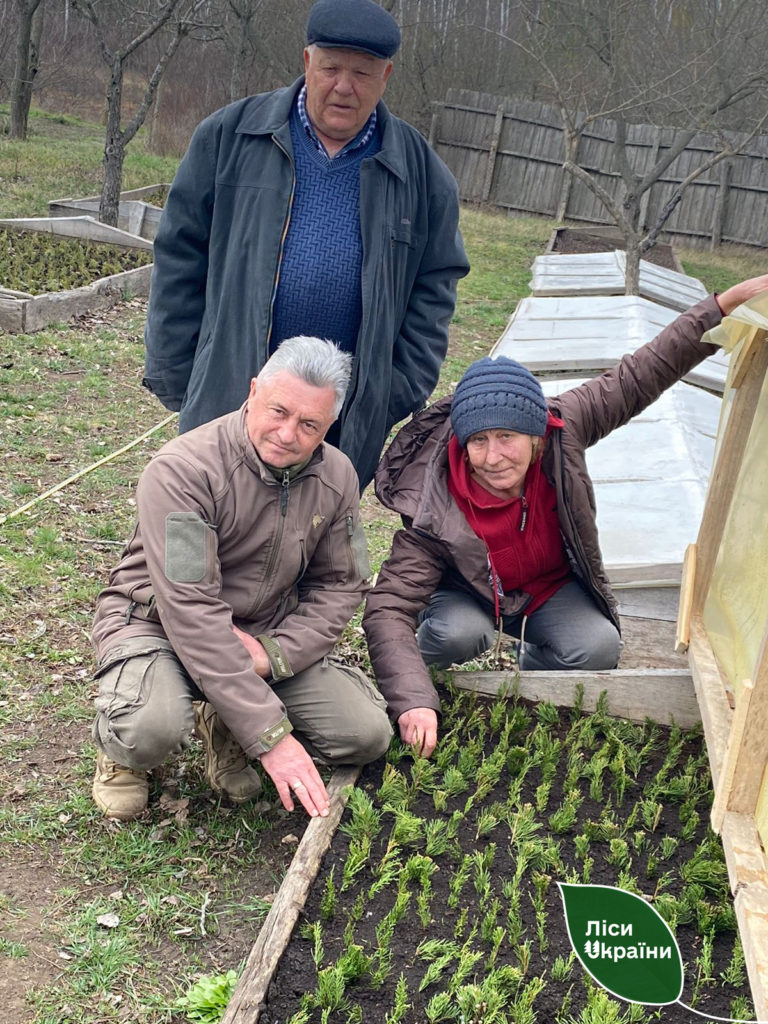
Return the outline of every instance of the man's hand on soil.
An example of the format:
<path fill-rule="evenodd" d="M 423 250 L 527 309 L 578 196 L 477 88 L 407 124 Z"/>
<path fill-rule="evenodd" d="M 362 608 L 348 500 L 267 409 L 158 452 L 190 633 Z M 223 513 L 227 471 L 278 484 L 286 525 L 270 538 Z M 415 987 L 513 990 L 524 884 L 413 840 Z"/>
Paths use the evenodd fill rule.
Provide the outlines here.
<path fill-rule="evenodd" d="M 270 751 L 260 755 L 260 762 L 274 783 L 283 805 L 289 812 L 294 810 L 293 794 L 312 817 L 329 815 L 330 798 L 323 782 L 311 758 L 299 742 L 291 734 L 282 738 Z"/>

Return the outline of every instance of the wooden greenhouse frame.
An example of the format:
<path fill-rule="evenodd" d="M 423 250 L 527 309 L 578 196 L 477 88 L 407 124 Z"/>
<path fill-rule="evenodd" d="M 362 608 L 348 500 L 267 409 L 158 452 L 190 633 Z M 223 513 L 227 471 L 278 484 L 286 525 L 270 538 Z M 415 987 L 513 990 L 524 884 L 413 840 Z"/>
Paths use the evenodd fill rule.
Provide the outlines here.
<path fill-rule="evenodd" d="M 757 1019 L 768 1020 L 768 862 L 765 854 L 768 832 L 766 799 L 768 758 L 768 591 L 760 584 L 760 607 L 750 609 L 751 615 L 740 615 L 738 608 L 731 609 L 732 646 L 743 646 L 747 618 L 753 637 L 746 654 L 750 672 L 736 679 L 716 656 L 709 612 L 717 573 L 729 576 L 734 595 L 745 590 L 744 574 L 767 572 L 759 552 L 768 528 L 768 461 L 762 424 L 768 415 L 768 316 L 746 326 L 738 321 L 738 311 L 721 325 L 734 343 L 714 464 L 698 538 L 686 551 L 678 619 L 677 651 L 687 652 L 703 724 L 715 794 L 711 817 L 712 826 L 722 839 Z M 747 565 L 730 565 L 726 538 L 736 530 Z M 747 501 L 754 505 L 758 530 L 748 536 L 738 521 Z M 744 493 L 749 484 L 758 488 L 758 503 Z M 768 301 L 762 296 L 753 304 L 768 313 Z"/>

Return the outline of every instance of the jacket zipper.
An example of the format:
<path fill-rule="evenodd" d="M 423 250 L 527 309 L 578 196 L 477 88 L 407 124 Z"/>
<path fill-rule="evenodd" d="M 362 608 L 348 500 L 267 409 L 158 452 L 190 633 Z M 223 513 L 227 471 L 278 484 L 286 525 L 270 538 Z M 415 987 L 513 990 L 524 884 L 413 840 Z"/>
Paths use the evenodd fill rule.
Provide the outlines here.
<path fill-rule="evenodd" d="M 280 513 L 277 532 L 268 561 L 264 579 L 255 602 L 251 605 L 250 613 L 255 612 L 261 605 L 264 594 L 273 576 L 278 555 L 280 551 L 285 521 L 287 513 L 289 497 L 290 473 L 287 468 L 282 473 L 280 500 Z"/>
<path fill-rule="evenodd" d="M 352 538 L 354 534 L 354 524 L 352 515 L 347 515 L 345 518 L 348 540 L 347 550 L 348 554 L 348 572 L 351 579 L 359 572 L 355 564 L 354 554 L 352 548 Z"/>
<path fill-rule="evenodd" d="M 273 289 L 270 302 L 268 330 L 266 340 L 266 356 L 270 355 L 269 351 L 273 326 L 273 314 L 280 274 L 284 245 L 290 223 L 296 183 L 295 167 L 291 156 L 278 140 L 272 135 L 272 141 L 284 154 L 288 160 L 291 168 L 291 175 L 292 179 L 288 210 L 286 215 L 278 253 L 278 263 L 275 271 Z"/>

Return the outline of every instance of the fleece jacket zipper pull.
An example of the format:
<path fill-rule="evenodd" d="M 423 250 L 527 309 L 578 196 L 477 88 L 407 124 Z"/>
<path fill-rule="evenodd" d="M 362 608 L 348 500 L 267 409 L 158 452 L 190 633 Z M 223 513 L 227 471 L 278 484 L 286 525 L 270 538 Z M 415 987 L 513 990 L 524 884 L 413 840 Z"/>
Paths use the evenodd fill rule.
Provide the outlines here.
<path fill-rule="evenodd" d="M 283 472 L 281 483 L 281 497 L 280 502 L 281 514 L 284 518 L 287 512 L 289 495 L 290 473 L 289 469 L 287 467 Z"/>

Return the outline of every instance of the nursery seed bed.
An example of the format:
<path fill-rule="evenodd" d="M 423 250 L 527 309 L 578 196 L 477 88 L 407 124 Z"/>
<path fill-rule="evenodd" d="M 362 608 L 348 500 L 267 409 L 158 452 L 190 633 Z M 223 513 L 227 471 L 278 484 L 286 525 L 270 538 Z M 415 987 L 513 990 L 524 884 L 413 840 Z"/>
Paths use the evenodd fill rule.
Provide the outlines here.
<path fill-rule="evenodd" d="M 151 249 L 125 249 L 111 244 L 58 237 L 44 232 L 19 231 L 0 228 L 0 288 L 35 295 L 68 290 L 90 284 L 100 279 L 150 264 L 154 258 Z"/>
<path fill-rule="evenodd" d="M 721 844 L 708 827 L 711 785 L 702 734 L 610 718 L 602 705 L 591 715 L 511 698 L 489 702 L 471 693 L 445 693 L 441 741 L 431 761 L 416 759 L 396 743 L 385 760 L 364 769 L 270 987 L 260 1024 L 314 1024 L 318 1022 L 427 1024 L 442 1021 L 482 1024 L 628 1024 L 659 1020 L 679 1024 L 701 1019 L 680 1006 L 649 1007 L 616 1000 L 592 981 L 571 952 L 557 881 L 615 886 L 645 896 L 671 926 L 683 958 L 685 984 L 681 1000 L 704 1014 L 752 1020 L 752 1008 Z"/>

